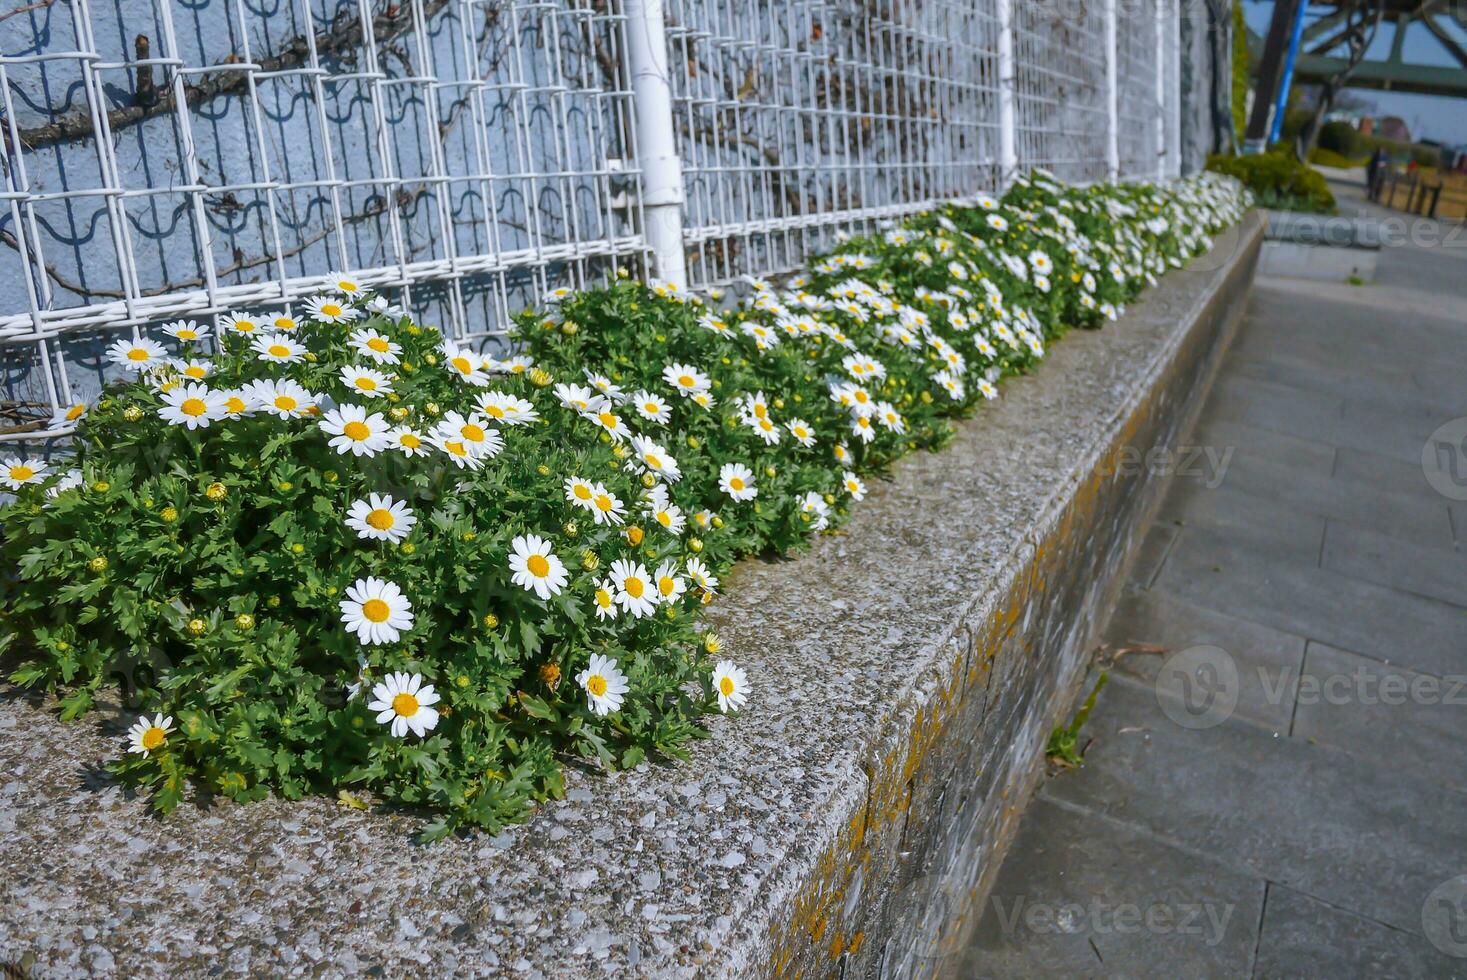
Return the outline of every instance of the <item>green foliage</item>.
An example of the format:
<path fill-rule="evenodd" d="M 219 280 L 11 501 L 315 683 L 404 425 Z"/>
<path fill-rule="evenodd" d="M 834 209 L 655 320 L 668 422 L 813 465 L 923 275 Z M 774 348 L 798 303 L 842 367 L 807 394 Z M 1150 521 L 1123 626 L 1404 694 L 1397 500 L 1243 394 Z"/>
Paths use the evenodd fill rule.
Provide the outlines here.
<path fill-rule="evenodd" d="M 520 355 L 504 360 L 463 350 L 376 299 L 331 297 L 360 316 L 346 322 L 318 304 L 275 339 L 262 318 L 224 316 L 211 343 L 172 340 L 202 382 L 183 376 L 185 361 L 156 357 L 128 382 L 111 385 L 80 421 L 71 469 L 62 474 L 16 458 L 0 464 L 17 493 L 1 515 L 0 646 L 21 657 L 11 681 L 58 695 L 65 718 L 85 716 L 102 685 L 119 682 L 128 708 L 149 713 L 113 770 L 171 810 L 193 784 L 239 801 L 327 792 L 358 808 L 371 798 L 437 813 L 425 837 L 522 819 L 531 801 L 561 795 L 563 762 L 576 758 L 606 769 L 683 756 L 710 714 L 741 705 L 747 678 L 726 664 L 697 617 L 736 557 L 798 549 L 811 534 L 838 525 L 865 490 L 859 478 L 918 448 L 937 448 L 1004 376 L 1030 371 L 1066 326 L 1096 326 L 1159 274 L 1199 252 L 1248 205 L 1236 183 L 1207 175 L 1166 188 L 1132 185 L 1068 189 L 1039 174 L 1019 181 L 1004 198 L 928 211 L 875 237 L 849 240 L 780 292 L 758 282 L 746 301 L 713 306 L 663 285 L 621 279 L 516 318 Z M 362 594 L 369 577 L 393 583 L 411 604 L 411 619 L 372 637 L 348 627 L 351 616 L 376 620 Z M 436 690 L 436 713 L 396 706 L 407 675 Z M 350 379 L 394 343 L 376 393 Z M 627 684 L 621 704 L 597 702 L 613 689 L 578 678 L 595 670 Z M 382 521 L 374 494 L 389 494 L 417 523 Z M 608 576 L 619 561 L 639 565 L 649 593 Z M 577 496 L 573 479 L 621 505 L 610 513 Z M 284 407 L 269 384 L 298 383 L 305 401 Z M 748 467 L 744 495 L 725 478 L 727 465 Z M 342 426 L 357 405 L 362 429 Z M 397 724 L 432 717 L 422 732 Z M 707 379 L 683 390 L 681 374 Z M 278 361 L 272 347 L 301 349 Z"/>
<path fill-rule="evenodd" d="M 1246 36 L 1246 24 L 1241 0 L 1234 0 L 1232 7 L 1231 109 L 1235 142 L 1242 143 L 1247 123 L 1247 104 L 1252 68 Z"/>
<path fill-rule="evenodd" d="M 1252 192 L 1260 206 L 1285 210 L 1327 214 L 1336 213 L 1335 200 L 1323 176 L 1298 160 L 1289 149 L 1276 148 L 1266 153 L 1241 156 L 1212 155 L 1208 158 L 1207 170 L 1236 177 Z"/>
<path fill-rule="evenodd" d="M 1079 746 L 1079 734 L 1094 706 L 1100 692 L 1108 681 L 1108 673 L 1102 672 L 1091 692 L 1069 726 L 1059 726 L 1052 730 L 1046 749 L 1046 757 L 1053 763 L 1068 768 L 1078 767 L 1083 761 L 1083 753 Z"/>
<path fill-rule="evenodd" d="M 1348 158 L 1331 150 L 1317 147 L 1310 153 L 1310 162 L 1318 166 L 1347 169 L 1362 166 L 1368 161 Z"/>

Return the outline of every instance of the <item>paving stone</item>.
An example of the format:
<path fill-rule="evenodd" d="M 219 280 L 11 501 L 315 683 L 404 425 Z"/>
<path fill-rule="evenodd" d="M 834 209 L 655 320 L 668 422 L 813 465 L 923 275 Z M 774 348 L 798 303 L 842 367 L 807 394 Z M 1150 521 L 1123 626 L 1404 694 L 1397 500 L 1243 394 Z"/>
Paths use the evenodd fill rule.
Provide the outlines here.
<path fill-rule="evenodd" d="M 1295 688 L 1302 671 L 1306 642 L 1303 638 L 1202 607 L 1157 590 L 1130 593 L 1121 597 L 1106 630 L 1106 641 L 1113 647 L 1152 643 L 1166 649 L 1163 654 L 1127 653 L 1116 661 L 1115 670 L 1148 685 L 1153 684 L 1168 655 L 1203 644 L 1220 648 L 1236 659 L 1240 682 L 1236 714 L 1274 731 L 1287 732 L 1293 712 Z"/>
<path fill-rule="evenodd" d="M 1449 604 L 1411 594 L 1297 561 L 1287 547 L 1270 548 L 1262 542 L 1191 526 L 1182 530 L 1154 587 L 1210 609 L 1241 616 L 1266 625 L 1417 670 L 1440 675 L 1467 668 L 1467 612 Z"/>
<path fill-rule="evenodd" d="M 1218 419 L 1201 421 L 1189 442 L 1194 445 L 1214 448 L 1219 454 L 1228 454 L 1229 463 L 1236 459 L 1258 458 L 1328 477 L 1333 472 L 1336 449 L 1330 445 L 1242 423 Z"/>
<path fill-rule="evenodd" d="M 1146 531 L 1138 548 L 1130 574 L 1130 583 L 1144 587 L 1149 585 L 1160 571 L 1169 550 L 1179 531 L 1175 525 L 1164 523 L 1153 523 Z"/>
<path fill-rule="evenodd" d="M 1298 739 L 1272 736 L 1252 725 L 1233 719 L 1207 729 L 1184 728 L 1165 716 L 1150 693 L 1119 682 L 1106 687 L 1085 729 L 1093 739 L 1083 767 L 1045 782 L 1041 795 L 1127 824 L 1223 864 L 1241 874 L 1263 878 L 1306 893 L 1345 910 L 1404 930 L 1418 929 L 1424 900 L 1467 856 L 1467 825 L 1461 818 L 1464 794 L 1423 783 L 1384 759 L 1379 765 Z"/>
<path fill-rule="evenodd" d="M 1145 833 L 1042 798 L 1033 803 L 987 902 L 966 959 L 946 973 L 954 978 L 1241 976 L 1249 971 L 1264 894 L 1264 882 L 1171 846 Z"/>
<path fill-rule="evenodd" d="M 1425 548 L 1393 536 L 1342 523 L 1328 522 L 1321 562 L 1324 568 L 1365 581 L 1388 586 L 1398 590 L 1454 604 L 1467 610 L 1467 553 L 1446 547 Z"/>
<path fill-rule="evenodd" d="M 1280 885 L 1269 885 L 1253 975 L 1260 980 L 1307 977 L 1467 977 L 1467 961 L 1446 956 L 1417 931 L 1401 930 L 1339 909 Z"/>
<path fill-rule="evenodd" d="M 1394 667 L 1321 643 L 1309 642 L 1297 685 L 1298 693 L 1292 733 L 1295 738 L 1311 739 L 1371 761 L 1390 760 L 1391 765 L 1416 773 L 1420 780 L 1467 790 L 1467 673 L 1460 672 L 1443 678 Z"/>
<path fill-rule="evenodd" d="M 1439 504 L 1448 504 L 1447 500 L 1426 481 L 1419 456 L 1410 462 L 1355 449 L 1338 449 L 1333 479 L 1352 486 L 1359 486 L 1415 496 Z"/>
<path fill-rule="evenodd" d="M 1158 522 L 1171 522 L 1185 529 L 1194 527 L 1213 530 L 1236 541 L 1247 542 L 1305 563 L 1317 563 L 1324 536 L 1325 519 L 1288 505 L 1223 486 L 1211 490 L 1195 485 L 1174 484 L 1159 510 Z"/>

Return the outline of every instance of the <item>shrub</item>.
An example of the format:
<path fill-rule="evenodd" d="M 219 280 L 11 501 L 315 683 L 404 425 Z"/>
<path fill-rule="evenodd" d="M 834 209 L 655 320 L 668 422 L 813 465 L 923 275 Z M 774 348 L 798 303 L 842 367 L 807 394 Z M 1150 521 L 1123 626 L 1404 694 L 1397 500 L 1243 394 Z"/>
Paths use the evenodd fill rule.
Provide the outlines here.
<path fill-rule="evenodd" d="M 1260 206 L 1284 210 L 1331 214 L 1336 212 L 1335 200 L 1323 176 L 1298 160 L 1290 150 L 1274 149 L 1265 153 L 1241 156 L 1213 155 L 1208 158 L 1207 170 L 1235 177 L 1251 191 Z"/>
<path fill-rule="evenodd" d="M 1207 234 L 1237 219 L 1247 200 L 1235 183 L 1207 175 L 1166 189 L 1138 185 L 1067 190 L 1041 176 L 1020 180 L 1005 198 L 942 208 L 821 257 L 784 292 L 756 280 L 747 301 L 717 306 L 627 277 L 518 317 L 519 355 L 503 358 L 468 351 L 341 278 L 299 318 L 229 314 L 208 331 L 184 320 L 164 329 L 177 357 L 151 338 L 118 341 L 111 357 L 132 375 L 85 409 L 69 469 L 15 457 L 0 463 L 15 498 L 6 506 L 0 644 L 24 658 L 11 680 L 57 694 L 64 718 L 85 715 L 105 684 L 120 680 L 128 707 L 143 712 L 113 770 L 171 810 L 192 781 L 236 801 L 334 790 L 437 811 L 424 837 L 520 819 L 531 801 L 562 793 L 561 763 L 575 756 L 610 769 L 683 754 L 710 714 L 743 706 L 751 683 L 700 626 L 697 613 L 738 555 L 791 549 L 842 520 L 871 473 L 913 448 L 938 446 L 951 434 L 948 419 L 995 395 L 1001 376 L 1029 370 L 1066 323 L 1093 326 L 1156 276 L 1207 246 Z"/>

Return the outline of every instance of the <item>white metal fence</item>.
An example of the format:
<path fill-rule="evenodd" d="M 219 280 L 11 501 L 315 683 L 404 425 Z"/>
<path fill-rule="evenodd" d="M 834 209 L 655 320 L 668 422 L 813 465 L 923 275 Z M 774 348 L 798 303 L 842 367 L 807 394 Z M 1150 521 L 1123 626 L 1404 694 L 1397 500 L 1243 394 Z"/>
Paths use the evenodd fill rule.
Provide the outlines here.
<path fill-rule="evenodd" d="M 1000 189 L 1020 170 L 1040 165 L 1071 181 L 1168 176 L 1176 171 L 1178 0 L 191 0 L 40 0 L 0 14 L 0 358 L 0 441 L 66 434 L 65 409 L 95 394 L 107 376 L 100 350 L 119 333 L 145 332 L 164 318 L 285 309 L 340 270 L 400 298 L 419 318 L 472 341 L 501 335 L 508 316 L 552 287 L 597 282 L 625 264 L 698 287 L 791 269 L 836 238 L 959 196 Z"/>

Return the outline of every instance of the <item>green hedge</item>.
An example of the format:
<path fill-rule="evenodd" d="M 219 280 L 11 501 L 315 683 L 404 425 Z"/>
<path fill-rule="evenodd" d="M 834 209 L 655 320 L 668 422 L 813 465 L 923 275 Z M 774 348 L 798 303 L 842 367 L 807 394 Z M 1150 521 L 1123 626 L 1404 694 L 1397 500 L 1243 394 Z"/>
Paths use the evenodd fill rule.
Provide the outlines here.
<path fill-rule="evenodd" d="M 111 356 L 130 375 L 79 414 L 75 458 L 65 463 L 13 457 L 0 462 L 15 498 L 4 508 L 0 643 L 18 661 L 12 681 L 57 695 L 64 718 L 80 717 L 119 679 L 132 723 L 111 769 L 171 810 L 193 785 L 238 800 L 334 791 L 356 806 L 376 799 L 436 812 L 424 836 L 521 819 L 531 801 L 560 795 L 567 758 L 612 769 L 683 754 L 711 715 L 779 695 L 735 666 L 698 619 L 735 558 L 787 551 L 843 521 L 871 475 L 912 449 L 939 447 L 1005 376 L 1030 371 L 1067 326 L 1095 326 L 1162 273 L 1207 247 L 1210 234 L 1237 220 L 1249 201 L 1237 183 L 1207 174 L 1175 185 L 1066 188 L 1039 174 L 1019 181 L 1000 202 L 984 198 L 935 210 L 842 245 L 780 288 L 751 279 L 741 302 L 698 298 L 624 278 L 517 317 L 518 355 L 500 358 L 465 350 L 342 278 L 292 320 L 232 312 L 208 331 L 181 321 L 157 338 L 118 341 Z"/>
<path fill-rule="evenodd" d="M 1325 178 L 1307 165 L 1299 162 L 1291 151 L 1279 147 L 1266 153 L 1241 156 L 1213 155 L 1208 158 L 1207 170 L 1225 174 L 1241 181 L 1254 196 L 1260 206 L 1285 210 L 1327 214 L 1336 213 L 1336 203 Z"/>

